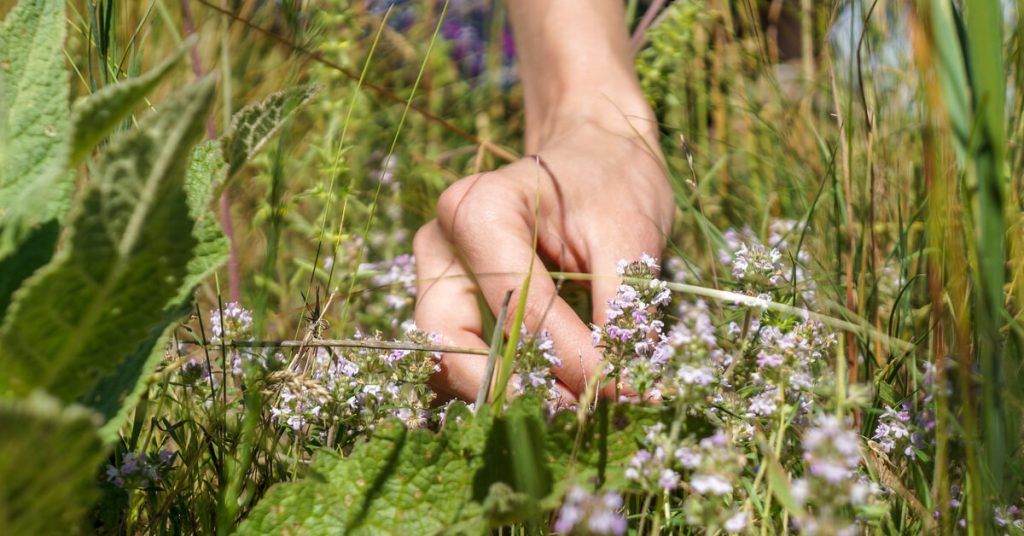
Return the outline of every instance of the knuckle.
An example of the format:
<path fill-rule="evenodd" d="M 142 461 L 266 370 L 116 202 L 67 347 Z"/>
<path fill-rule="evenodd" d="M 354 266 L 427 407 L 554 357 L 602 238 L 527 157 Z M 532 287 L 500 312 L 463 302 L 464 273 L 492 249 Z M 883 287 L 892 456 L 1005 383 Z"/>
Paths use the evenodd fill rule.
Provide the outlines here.
<path fill-rule="evenodd" d="M 495 181 L 483 181 L 481 176 L 472 176 L 460 180 L 453 184 L 441 194 L 438 203 L 438 219 L 443 229 L 457 242 L 461 239 L 471 238 L 476 230 L 488 228 L 497 216 L 503 196 L 500 184 Z"/>
<path fill-rule="evenodd" d="M 478 181 L 478 176 L 471 176 L 458 180 L 452 184 L 442 192 L 438 199 L 437 210 L 439 217 L 444 221 L 451 221 L 459 211 L 463 209 L 464 201 Z"/>

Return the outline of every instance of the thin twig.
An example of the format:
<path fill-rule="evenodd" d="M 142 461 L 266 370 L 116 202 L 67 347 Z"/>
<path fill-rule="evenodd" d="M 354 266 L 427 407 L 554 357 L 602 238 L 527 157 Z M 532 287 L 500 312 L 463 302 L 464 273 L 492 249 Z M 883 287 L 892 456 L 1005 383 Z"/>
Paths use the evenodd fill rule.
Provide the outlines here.
<path fill-rule="evenodd" d="M 222 344 L 228 348 L 293 348 L 316 347 L 344 347 L 389 350 L 402 350 L 481 355 L 488 355 L 487 349 L 434 345 L 419 345 L 407 342 L 397 341 L 377 341 L 362 339 L 290 339 L 288 340 L 261 340 L 239 341 L 226 341 Z M 219 347 L 222 345 L 200 341 L 182 341 L 183 344 L 205 347 Z"/>

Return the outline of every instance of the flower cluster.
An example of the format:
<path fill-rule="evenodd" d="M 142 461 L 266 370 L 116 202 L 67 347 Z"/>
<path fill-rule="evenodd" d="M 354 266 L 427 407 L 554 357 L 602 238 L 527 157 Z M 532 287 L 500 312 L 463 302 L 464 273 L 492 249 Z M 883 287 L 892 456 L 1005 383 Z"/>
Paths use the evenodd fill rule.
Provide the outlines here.
<path fill-rule="evenodd" d="M 214 343 L 248 340 L 252 339 L 253 318 L 251 312 L 236 302 L 231 302 L 224 305 L 222 309 L 214 309 L 211 313 L 210 320 L 211 342 Z"/>
<path fill-rule="evenodd" d="M 106 469 L 107 481 L 123 489 L 138 489 L 149 488 L 165 477 L 168 471 L 172 468 L 176 455 L 172 450 L 160 450 L 156 457 L 144 453 L 137 455 L 131 452 L 124 454 L 120 465 L 107 465 Z"/>
<path fill-rule="evenodd" d="M 719 345 L 715 327 L 712 321 L 707 304 L 701 300 L 693 302 L 682 302 L 677 310 L 678 321 L 666 333 L 662 335 L 648 364 L 633 364 L 628 371 L 631 383 L 638 389 L 645 389 L 649 383 L 658 382 L 652 394 L 682 402 L 689 411 L 698 412 L 707 405 L 708 399 L 721 378 L 722 368 L 731 361 Z M 656 374 L 649 377 L 644 375 L 647 369 Z"/>
<path fill-rule="evenodd" d="M 592 325 L 592 341 L 595 346 L 602 347 L 610 361 L 607 373 L 616 378 L 632 361 L 635 367 L 647 362 L 655 352 L 656 344 L 662 333 L 664 325 L 659 308 L 671 302 L 671 293 L 665 283 L 654 277 L 659 268 L 655 259 L 645 254 L 635 262 L 620 261 L 616 273 L 625 280 L 618 286 L 616 295 L 607 305 L 606 313 L 608 321 L 602 326 Z"/>
<path fill-rule="evenodd" d="M 178 373 L 179 382 L 191 392 L 197 387 L 202 387 L 211 383 L 215 385 L 219 384 L 219 380 L 206 365 L 201 358 L 193 357 L 184 363 Z"/>
<path fill-rule="evenodd" d="M 1008 536 L 1012 535 L 1016 536 L 1024 534 L 1024 511 L 1019 507 L 1014 504 L 1009 506 L 999 506 L 993 507 L 993 513 L 995 524 L 1001 533 Z"/>
<path fill-rule="evenodd" d="M 796 284 L 800 285 L 800 296 L 807 302 L 813 302 L 815 286 L 814 281 L 807 276 L 801 265 L 809 261 L 808 252 L 798 248 L 799 241 L 798 222 L 790 220 L 773 220 L 768 228 L 768 241 L 763 243 L 749 227 L 739 231 L 731 229 L 724 233 L 725 247 L 718 252 L 719 260 L 730 269 L 733 278 L 743 292 L 769 300 L 775 292 L 782 291 L 785 286 Z M 796 262 L 792 264 L 782 262 L 788 258 L 794 258 Z"/>
<path fill-rule="evenodd" d="M 220 389 L 224 379 L 228 379 L 229 387 L 260 379 L 268 373 L 281 367 L 285 357 L 279 352 L 270 352 L 261 348 L 226 348 L 223 356 L 218 343 L 253 340 L 253 321 L 251 312 L 235 301 L 224 306 L 210 311 L 211 340 L 213 344 L 205 348 L 200 346 L 191 347 L 191 355 L 184 344 L 177 347 L 177 357 L 184 359 L 176 375 L 179 383 L 189 394 L 191 399 L 200 400 L 208 407 L 213 403 L 212 396 L 214 391 Z"/>
<path fill-rule="evenodd" d="M 372 348 L 374 342 L 383 341 L 379 335 L 361 338 L 367 342 L 367 347 L 342 350 L 321 347 L 296 359 L 287 369 L 269 376 L 277 401 L 271 411 L 274 421 L 297 432 L 312 426 L 323 432 L 335 424 L 345 424 L 351 432 L 372 427 L 383 418 L 397 417 L 410 426 L 422 426 L 425 422 L 432 394 L 426 384 L 430 376 L 439 369 L 439 353 L 402 349 L 380 351 Z M 405 335 L 410 347 L 439 344 L 437 336 L 420 331 L 411 326 Z"/>
<path fill-rule="evenodd" d="M 371 278 L 371 284 L 380 289 L 388 289 L 384 300 L 387 309 L 392 312 L 400 312 L 412 305 L 416 290 L 415 258 L 411 255 L 399 255 L 390 261 L 363 264 L 360 268 L 360 272 L 366 271 L 377 272 Z"/>
<path fill-rule="evenodd" d="M 802 437 L 803 458 L 806 468 L 804 477 L 793 481 L 791 492 L 795 500 L 803 506 L 810 507 L 807 515 L 795 521 L 804 534 L 859 534 L 861 530 L 858 522 L 849 520 L 843 514 L 843 510 L 851 507 L 865 512 L 871 510 L 881 492 L 880 486 L 857 475 L 857 469 L 861 458 L 860 451 L 861 439 L 848 425 L 834 415 L 821 415 L 815 419 L 814 425 L 805 430 Z"/>
<path fill-rule="evenodd" d="M 535 334 L 529 334 L 524 324 L 521 329 L 521 335 L 517 345 L 518 355 L 517 365 L 518 369 L 518 381 L 515 390 L 520 394 L 536 393 L 547 399 L 556 399 L 559 394 L 555 387 L 556 381 L 551 368 L 561 366 L 561 362 L 554 349 L 554 344 L 549 332 L 545 329 Z"/>
<path fill-rule="evenodd" d="M 752 422 L 772 418 L 783 406 L 789 404 L 801 419 L 812 406 L 814 391 L 818 384 L 831 377 L 820 374 L 825 360 L 836 343 L 835 335 L 816 320 L 784 321 L 771 318 L 757 323 L 751 339 L 743 341 L 750 356 L 737 373 L 746 378 L 749 385 L 754 387 L 743 415 Z"/>
<path fill-rule="evenodd" d="M 678 487 L 680 480 L 680 475 L 676 470 L 677 465 L 687 466 L 680 458 L 684 452 L 681 446 L 677 449 L 676 444 L 666 432 L 663 424 L 659 423 L 645 428 L 645 435 L 644 448 L 637 451 L 631 459 L 625 473 L 625 477 L 629 480 L 637 482 L 645 491 L 655 493 L 660 490 L 671 491 Z"/>
<path fill-rule="evenodd" d="M 732 533 L 743 531 L 747 524 L 747 516 L 738 506 L 735 499 L 744 494 L 741 488 L 737 488 L 732 484 L 739 481 L 746 459 L 734 446 L 728 435 L 720 429 L 714 434 L 699 441 L 696 448 L 683 448 L 676 451 L 675 455 L 682 465 L 691 471 L 688 483 L 691 492 L 682 505 L 688 524 L 705 527 L 710 534 L 720 529 Z"/>
<path fill-rule="evenodd" d="M 741 532 L 746 526 L 746 515 L 734 505 L 734 493 L 739 492 L 733 485 L 740 475 L 744 464 L 744 457 L 733 448 L 723 430 L 698 441 L 692 438 L 677 441 L 662 423 L 645 428 L 644 446 L 633 455 L 625 471 L 625 477 L 634 482 L 647 493 L 657 494 L 683 488 L 689 492 L 682 506 L 689 524 L 702 526 L 709 529 L 720 528 L 730 532 Z"/>
<path fill-rule="evenodd" d="M 619 511 L 623 505 L 622 497 L 612 492 L 598 493 L 589 493 L 583 488 L 575 485 L 567 494 L 553 528 L 555 533 L 577 535 L 622 535 L 626 533 L 627 527 L 627 521 Z"/>
<path fill-rule="evenodd" d="M 910 413 L 910 404 L 906 403 L 899 410 L 887 405 L 884 412 L 880 417 L 872 437 L 888 455 L 898 451 L 911 458 L 915 456 L 913 447 L 911 443 L 911 431 L 909 427 L 912 417 Z"/>

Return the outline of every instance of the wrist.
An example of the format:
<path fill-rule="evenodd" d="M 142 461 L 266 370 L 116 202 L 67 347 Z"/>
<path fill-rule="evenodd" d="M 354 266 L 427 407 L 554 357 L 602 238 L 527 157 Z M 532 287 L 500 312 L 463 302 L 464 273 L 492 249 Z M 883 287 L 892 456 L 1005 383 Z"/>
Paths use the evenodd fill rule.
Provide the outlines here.
<path fill-rule="evenodd" d="M 657 132 L 654 115 L 642 94 L 634 69 L 625 17 L 625 3 L 619 0 L 509 0 L 508 5 L 523 87 L 526 115 L 525 151 L 532 154 L 582 124 L 593 123 L 618 134 L 635 135 L 637 131 L 650 135 Z"/>
<path fill-rule="evenodd" d="M 544 95 L 526 95 L 526 120 L 524 142 L 526 153 L 535 153 L 554 141 L 585 125 L 592 125 L 615 134 L 630 138 L 637 138 L 657 148 L 658 131 L 656 117 L 643 95 L 634 75 L 631 71 L 621 76 L 592 77 L 556 83 L 547 85 L 553 90 Z"/>

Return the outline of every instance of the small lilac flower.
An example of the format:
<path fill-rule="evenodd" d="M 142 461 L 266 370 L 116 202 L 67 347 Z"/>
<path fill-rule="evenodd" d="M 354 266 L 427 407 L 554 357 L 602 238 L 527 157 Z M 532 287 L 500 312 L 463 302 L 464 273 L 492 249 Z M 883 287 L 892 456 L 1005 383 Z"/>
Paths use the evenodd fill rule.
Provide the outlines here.
<path fill-rule="evenodd" d="M 825 415 L 817 418 L 814 426 L 806 429 L 802 437 L 803 457 L 807 463 L 809 474 L 833 486 L 838 486 L 852 483 L 852 478 L 860 460 L 860 440 L 856 433 L 848 428 L 835 415 Z"/>
<path fill-rule="evenodd" d="M 773 367 L 777 367 L 783 364 L 783 357 L 780 353 L 763 350 L 758 353 L 757 362 L 758 368 Z"/>
<path fill-rule="evenodd" d="M 908 405 L 898 410 L 890 406 L 885 406 L 885 411 L 880 417 L 872 437 L 887 454 L 899 449 L 906 455 L 913 458 L 914 453 L 911 443 L 911 432 L 906 423 L 912 420 Z"/>
<path fill-rule="evenodd" d="M 694 490 L 703 495 L 709 494 L 716 495 L 727 495 L 733 491 L 732 485 L 726 480 L 716 475 L 696 475 L 691 479 L 690 484 Z"/>
<path fill-rule="evenodd" d="M 680 447 L 675 452 L 675 457 L 684 468 L 689 469 L 694 469 L 699 466 L 702 460 L 701 454 L 695 450 L 687 447 Z"/>
<path fill-rule="evenodd" d="M 729 532 L 736 533 L 743 531 L 747 525 L 747 517 L 746 513 L 741 511 L 737 512 L 727 519 L 723 526 L 724 529 Z"/>
<path fill-rule="evenodd" d="M 129 452 L 123 456 L 120 466 L 108 465 L 105 470 L 108 481 L 123 489 L 147 488 L 163 479 L 172 466 L 175 458 L 175 452 L 163 449 L 154 458 L 145 453 L 137 454 Z"/>
<path fill-rule="evenodd" d="M 676 488 L 679 482 L 679 474 L 670 469 L 664 469 L 658 481 L 659 486 L 666 491 L 670 491 Z"/>
<path fill-rule="evenodd" d="M 210 319 L 211 342 L 219 343 L 223 340 L 231 341 L 238 340 L 248 340 L 252 339 L 253 318 L 251 312 L 243 308 L 238 302 L 231 302 L 223 305 L 223 319 L 221 309 L 215 309 L 211 312 Z"/>
<path fill-rule="evenodd" d="M 555 533 L 566 534 L 623 535 L 628 527 L 625 519 L 618 511 L 622 506 L 622 497 L 612 491 L 601 494 L 591 494 L 577 484 L 569 491 L 561 508 L 553 528 Z"/>

